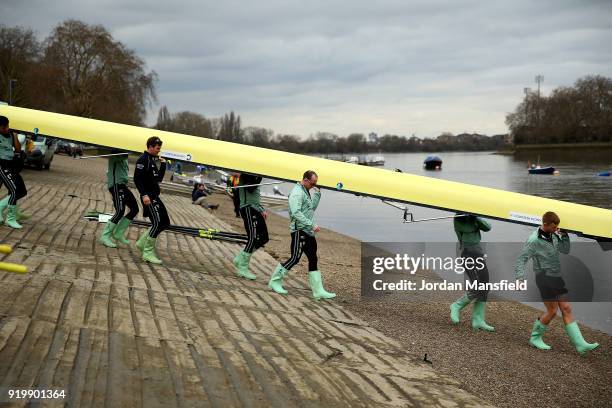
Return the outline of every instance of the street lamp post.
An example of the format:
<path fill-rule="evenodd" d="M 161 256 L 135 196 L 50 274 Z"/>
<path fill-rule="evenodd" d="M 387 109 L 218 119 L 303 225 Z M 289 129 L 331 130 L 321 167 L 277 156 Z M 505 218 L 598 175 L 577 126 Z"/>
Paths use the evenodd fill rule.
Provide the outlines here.
<path fill-rule="evenodd" d="M 531 90 L 529 87 L 525 87 L 524 89 L 525 97 L 525 125 L 529 125 L 529 121 L 528 118 L 529 114 L 528 109 L 528 104 L 529 100 L 528 97 Z"/>
<path fill-rule="evenodd" d="M 9 105 L 12 105 L 13 103 L 13 85 L 18 81 L 15 79 L 9 79 Z"/>
<path fill-rule="evenodd" d="M 537 99 L 537 125 L 539 128 L 540 124 L 540 85 L 542 81 L 543 83 L 544 77 L 543 75 L 537 75 L 535 78 L 535 82 L 536 82 L 538 86 Z"/>

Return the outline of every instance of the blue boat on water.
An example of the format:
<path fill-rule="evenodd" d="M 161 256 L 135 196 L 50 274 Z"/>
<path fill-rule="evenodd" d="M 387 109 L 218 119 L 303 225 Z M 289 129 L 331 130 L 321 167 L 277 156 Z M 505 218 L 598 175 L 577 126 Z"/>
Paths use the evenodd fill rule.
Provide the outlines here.
<path fill-rule="evenodd" d="M 606 172 L 602 172 L 598 174 L 598 176 L 605 177 L 609 177 L 611 176 L 611 172 L 609 171 L 604 171 Z"/>
<path fill-rule="evenodd" d="M 537 166 L 528 169 L 529 174 L 554 174 L 555 170 L 555 168 L 551 166 L 547 167 L 541 167 Z"/>
<path fill-rule="evenodd" d="M 442 164 L 442 159 L 437 156 L 433 155 L 431 155 L 426 158 L 424 162 L 424 166 L 425 170 L 441 170 Z"/>
<path fill-rule="evenodd" d="M 555 168 L 551 166 L 543 167 L 540 166 L 540 155 L 538 155 L 537 166 L 536 164 L 532 164 L 528 161 L 528 173 L 531 174 L 548 175 L 555 174 Z"/>

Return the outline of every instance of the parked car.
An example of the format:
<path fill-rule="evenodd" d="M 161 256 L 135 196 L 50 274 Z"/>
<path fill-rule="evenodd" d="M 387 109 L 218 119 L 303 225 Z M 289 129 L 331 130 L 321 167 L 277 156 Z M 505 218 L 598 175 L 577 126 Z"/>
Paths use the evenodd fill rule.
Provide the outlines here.
<path fill-rule="evenodd" d="M 82 145 L 70 142 L 64 141 L 62 140 L 57 143 L 57 148 L 56 153 L 63 153 L 71 156 L 76 158 L 76 155 L 83 156 L 83 149 Z"/>
<path fill-rule="evenodd" d="M 25 165 L 33 166 L 39 169 L 49 169 L 55 152 L 57 147 L 57 140 L 40 136 L 34 136 L 27 144 L 25 151 L 26 152 Z"/>

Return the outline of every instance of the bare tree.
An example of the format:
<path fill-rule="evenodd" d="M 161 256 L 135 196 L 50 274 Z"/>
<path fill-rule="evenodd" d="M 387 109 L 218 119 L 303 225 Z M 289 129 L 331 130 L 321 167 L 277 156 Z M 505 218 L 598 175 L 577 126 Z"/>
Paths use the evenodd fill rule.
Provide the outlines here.
<path fill-rule="evenodd" d="M 222 120 L 221 125 L 217 137 L 220 141 L 221 140 L 232 142 L 241 143 L 242 141 L 241 126 L 241 120 L 239 115 L 235 115 L 232 110 L 229 115 L 225 114 Z"/>
<path fill-rule="evenodd" d="M 258 127 L 249 127 L 242 129 L 243 138 L 245 143 L 256 146 L 261 147 L 269 147 L 272 139 L 273 139 L 274 133 L 272 130 Z"/>
<path fill-rule="evenodd" d="M 213 138 L 214 136 L 212 125 L 210 120 L 206 119 L 203 115 L 194 112 L 186 111 L 179 112 L 171 115 L 166 106 L 162 106 L 159 111 L 157 121 L 155 128 L 161 130 L 174 132 L 197 136 L 209 138 Z"/>
<path fill-rule="evenodd" d="M 299 137 L 294 135 L 278 135 L 275 139 L 275 148 L 280 150 L 292 152 L 298 152 L 302 151 L 302 146 L 300 142 Z"/>
<path fill-rule="evenodd" d="M 597 75 L 589 75 L 577 80 L 573 87 L 561 87 L 554 89 L 548 97 L 541 97 L 538 110 L 537 94 L 527 93 L 525 98 L 512 113 L 507 115 L 506 120 L 516 144 L 531 143 L 556 143 L 579 142 L 608 141 L 612 140 L 612 79 Z"/>
<path fill-rule="evenodd" d="M 166 106 L 165 105 L 160 108 L 160 109 L 158 113 L 157 121 L 155 127 L 157 129 L 167 131 L 171 131 L 172 125 L 172 118 Z"/>
<path fill-rule="evenodd" d="M 360 153 L 364 152 L 366 145 L 366 140 L 364 135 L 360 133 L 354 133 L 349 135 L 347 139 L 347 147 L 349 152 Z"/>
<path fill-rule="evenodd" d="M 312 144 L 316 146 L 315 150 L 319 153 L 332 153 L 336 151 L 336 146 L 338 139 L 338 135 L 332 133 L 326 132 L 317 132 L 314 137 Z"/>
<path fill-rule="evenodd" d="M 597 75 L 593 76 L 589 75 L 576 81 L 575 86 L 576 92 L 580 101 L 581 115 L 584 125 L 592 128 L 609 127 L 612 122 L 612 79 Z"/>
<path fill-rule="evenodd" d="M 4 25 L 0 25 L 0 100 L 8 101 L 9 97 L 8 84 L 10 79 L 17 79 L 12 95 L 14 104 L 29 107 L 31 106 L 30 96 L 26 90 L 27 84 L 34 67 L 39 62 L 41 48 L 40 44 L 32 30 L 28 28 L 18 27 L 8 27 Z"/>
<path fill-rule="evenodd" d="M 50 94 L 61 96 L 47 101 L 53 110 L 64 113 L 131 124 L 142 124 L 149 104 L 155 100 L 155 84 L 157 77 L 155 72 L 146 72 L 144 61 L 120 42 L 114 40 L 109 32 L 100 25 L 90 25 L 74 20 L 67 20 L 55 28 L 46 41 L 43 59 L 43 71 Z"/>
<path fill-rule="evenodd" d="M 173 115 L 173 123 L 174 131 L 181 133 L 203 137 L 208 138 L 212 138 L 214 137 L 210 121 L 200 114 L 187 111 L 183 111 Z"/>

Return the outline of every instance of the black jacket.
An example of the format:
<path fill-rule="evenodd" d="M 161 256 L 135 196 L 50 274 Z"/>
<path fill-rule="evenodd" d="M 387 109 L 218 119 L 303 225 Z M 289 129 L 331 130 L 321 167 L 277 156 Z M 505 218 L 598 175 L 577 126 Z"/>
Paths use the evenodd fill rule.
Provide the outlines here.
<path fill-rule="evenodd" d="M 166 163 L 164 162 L 160 164 L 159 170 L 155 162 L 155 157 L 145 151 L 141 157 L 137 160 L 134 173 L 134 182 L 141 196 L 147 195 L 151 199 L 157 198 L 160 194 L 160 190 L 159 183 L 163 180 L 166 168 Z"/>

